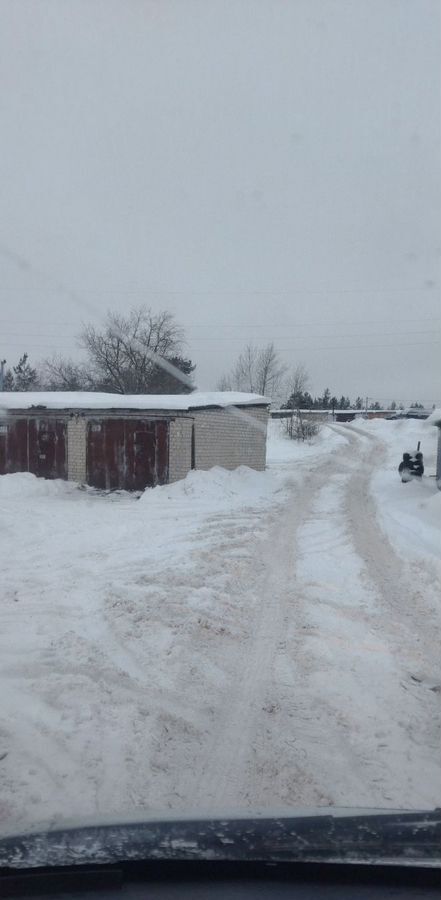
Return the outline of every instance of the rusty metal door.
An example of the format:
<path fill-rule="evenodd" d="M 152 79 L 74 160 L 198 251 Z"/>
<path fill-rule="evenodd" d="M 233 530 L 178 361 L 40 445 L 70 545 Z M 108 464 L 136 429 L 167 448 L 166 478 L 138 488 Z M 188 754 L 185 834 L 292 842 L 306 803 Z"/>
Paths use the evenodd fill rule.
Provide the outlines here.
<path fill-rule="evenodd" d="M 87 434 L 87 483 L 94 487 L 105 490 L 142 490 L 149 486 L 165 483 L 168 479 L 168 423 L 164 421 L 123 419 L 97 419 L 88 421 Z"/>
<path fill-rule="evenodd" d="M 20 418 L 6 417 L 1 419 L 0 424 L 0 474 L 5 474 L 28 471 L 28 423 L 26 418 Z"/>
<path fill-rule="evenodd" d="M 23 472 L 30 472 L 40 477 L 67 479 L 66 455 L 66 423 L 62 419 L 22 418 L 6 417 L 0 421 L 0 474 Z"/>
<path fill-rule="evenodd" d="M 92 486 L 104 490 L 112 490 L 120 488 L 120 471 L 123 467 L 124 453 L 124 421 L 117 419 L 106 419 L 104 420 L 89 420 L 87 427 L 86 463 L 87 469 L 87 483 Z"/>
<path fill-rule="evenodd" d="M 126 454 L 126 490 L 142 490 L 146 488 L 165 483 L 168 479 L 168 423 L 160 421 L 147 422 L 141 420 L 137 421 L 126 421 L 125 426 Z"/>
<path fill-rule="evenodd" d="M 50 479 L 58 478 L 67 479 L 66 450 L 66 422 L 60 419 L 44 418 L 29 418 L 28 425 L 29 471 L 38 476 Z"/>

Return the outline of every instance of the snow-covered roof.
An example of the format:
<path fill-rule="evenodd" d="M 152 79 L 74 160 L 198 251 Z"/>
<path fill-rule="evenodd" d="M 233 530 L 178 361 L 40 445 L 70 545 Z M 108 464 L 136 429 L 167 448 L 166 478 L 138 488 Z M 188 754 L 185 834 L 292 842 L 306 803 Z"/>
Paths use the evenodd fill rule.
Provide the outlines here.
<path fill-rule="evenodd" d="M 433 410 L 431 414 L 426 421 L 430 424 L 435 425 L 441 425 L 441 408 L 437 408 Z"/>
<path fill-rule="evenodd" d="M 111 409 L 188 411 L 194 409 L 213 406 L 223 408 L 233 406 L 269 405 L 270 400 L 266 397 L 250 393 L 229 392 L 196 392 L 189 394 L 161 395 L 128 395 L 94 392 L 0 392 L 0 410 L 30 409 L 36 407 L 51 409 Z"/>

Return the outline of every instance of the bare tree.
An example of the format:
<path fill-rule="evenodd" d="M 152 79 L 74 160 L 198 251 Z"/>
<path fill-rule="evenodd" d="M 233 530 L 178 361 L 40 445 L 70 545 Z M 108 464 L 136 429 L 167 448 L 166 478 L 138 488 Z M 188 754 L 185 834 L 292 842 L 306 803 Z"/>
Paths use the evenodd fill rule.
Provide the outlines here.
<path fill-rule="evenodd" d="M 64 359 L 59 355 L 56 355 L 43 361 L 40 371 L 40 380 L 42 384 L 47 390 L 56 391 L 85 391 L 94 389 L 93 382 L 89 373 L 85 365 L 81 363 L 77 363 L 70 359 Z"/>
<path fill-rule="evenodd" d="M 222 392 L 227 391 L 232 391 L 232 384 L 231 377 L 227 375 L 222 375 L 217 384 L 217 390 Z"/>
<path fill-rule="evenodd" d="M 310 376 L 303 364 L 298 364 L 287 379 L 286 388 L 291 408 L 299 408 L 302 404 L 303 399 L 310 387 Z"/>
<path fill-rule="evenodd" d="M 282 363 L 279 359 L 273 343 L 271 342 L 259 351 L 257 357 L 256 371 L 257 377 L 257 392 L 262 395 L 267 395 L 276 396 L 279 392 L 282 381 L 287 369 L 286 365 Z"/>
<path fill-rule="evenodd" d="M 175 391 L 190 392 L 194 387 L 189 372 L 195 370 L 190 361 L 182 358 L 182 350 L 184 345 L 183 331 L 176 323 L 172 314 L 166 311 L 156 314 L 146 307 L 142 306 L 131 310 L 127 316 L 109 312 L 103 329 L 99 329 L 90 324 L 83 327 L 80 337 L 80 346 L 87 352 L 91 375 L 96 389 L 106 390 L 118 393 L 140 393 L 149 391 L 153 383 L 158 384 L 158 368 L 165 370 L 170 383 L 170 375 L 175 375 Z"/>
<path fill-rule="evenodd" d="M 275 396 L 279 391 L 282 380 L 287 368 L 279 358 L 272 342 L 262 348 L 255 347 L 252 343 L 246 346 L 239 356 L 230 375 L 224 376 L 219 383 L 239 391 Z"/>
<path fill-rule="evenodd" d="M 239 356 L 232 371 L 231 380 L 234 387 L 237 390 L 255 393 L 257 392 L 257 370 L 258 350 L 253 345 L 248 344 Z"/>

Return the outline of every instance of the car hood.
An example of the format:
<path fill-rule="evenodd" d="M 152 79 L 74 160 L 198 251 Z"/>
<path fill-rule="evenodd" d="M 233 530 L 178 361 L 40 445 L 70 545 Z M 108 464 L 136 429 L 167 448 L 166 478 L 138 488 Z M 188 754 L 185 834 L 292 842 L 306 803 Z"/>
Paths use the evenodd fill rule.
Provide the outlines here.
<path fill-rule="evenodd" d="M 163 819 L 85 825 L 44 830 L 29 834 L 14 835 L 0 839 L 0 867 L 27 869 L 36 867 L 108 864 L 152 860 L 264 861 L 272 863 L 293 861 L 347 862 L 380 863 L 441 866 L 441 810 L 425 811 L 378 811 L 362 809 L 336 809 L 305 812 L 298 811 L 283 815 L 211 818 Z"/>

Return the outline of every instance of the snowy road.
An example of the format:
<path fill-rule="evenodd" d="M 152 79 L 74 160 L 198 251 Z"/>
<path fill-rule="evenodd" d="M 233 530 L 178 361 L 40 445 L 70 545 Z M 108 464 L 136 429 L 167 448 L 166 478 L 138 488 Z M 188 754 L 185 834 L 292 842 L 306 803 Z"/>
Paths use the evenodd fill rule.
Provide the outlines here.
<path fill-rule="evenodd" d="M 197 473 L 193 481 L 155 490 L 143 499 L 97 497 L 65 485 L 39 485 L 34 497 L 10 488 L 10 502 L 4 497 L 0 663 L 3 693 L 0 733 L 0 821 L 8 829 L 68 819 L 126 817 L 135 812 L 218 813 L 253 809 L 343 805 L 386 807 L 432 807 L 441 804 L 441 603 L 440 568 L 423 546 L 407 561 L 379 527 L 372 482 L 373 472 L 387 469 L 387 446 L 376 432 L 336 425 L 319 447 L 274 460 L 268 473 Z"/>
<path fill-rule="evenodd" d="M 404 565 L 377 526 L 369 487 L 372 471 L 385 455 L 381 443 L 359 431 L 338 429 L 349 440 L 347 450 L 315 467 L 303 482 L 293 484 L 286 506 L 273 515 L 270 530 L 243 574 L 248 591 L 261 599 L 249 636 L 246 655 L 238 654 L 234 694 L 225 693 L 226 713 L 215 721 L 213 745 L 206 761 L 201 760 L 198 800 L 212 808 L 256 805 L 305 806 L 321 805 L 430 806 L 441 799 L 441 694 L 432 689 L 441 684 L 440 653 L 440 584 L 425 564 Z"/>

